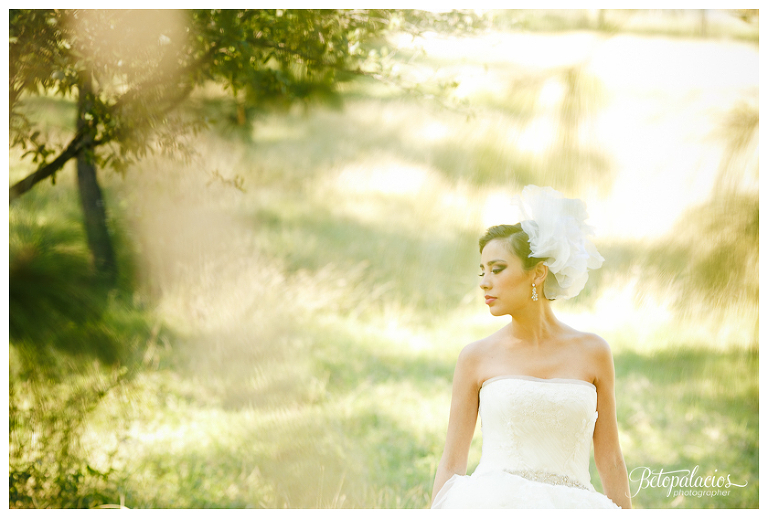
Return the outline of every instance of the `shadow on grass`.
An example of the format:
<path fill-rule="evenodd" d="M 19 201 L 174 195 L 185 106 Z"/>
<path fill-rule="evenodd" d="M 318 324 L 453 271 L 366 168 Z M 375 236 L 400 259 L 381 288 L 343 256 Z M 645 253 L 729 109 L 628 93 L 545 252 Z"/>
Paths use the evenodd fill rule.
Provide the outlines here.
<path fill-rule="evenodd" d="M 102 281 L 92 264 L 91 254 L 87 246 L 76 191 L 70 183 L 57 186 L 40 186 L 13 204 L 10 210 L 9 243 L 9 324 L 10 338 L 15 345 L 38 357 L 35 361 L 44 362 L 48 346 L 70 354 L 97 358 L 110 364 L 134 362 L 137 342 L 149 336 L 148 314 L 132 298 L 134 270 L 132 245 L 125 229 L 114 216 L 110 218 L 113 242 L 121 269 L 116 287 Z"/>
<path fill-rule="evenodd" d="M 360 268 L 365 284 L 358 287 L 359 294 L 353 301 L 358 307 L 338 308 L 343 311 L 360 311 L 361 307 L 382 303 L 382 294 L 386 293 L 386 298 L 404 305 L 438 310 L 454 308 L 475 285 L 474 279 L 465 273 L 474 271 L 477 262 L 476 235 L 465 232 L 455 232 L 449 237 L 437 236 L 428 229 L 421 235 L 411 235 L 385 222 L 367 224 L 351 218 L 331 214 L 327 208 L 305 206 L 292 214 L 265 209 L 259 210 L 253 217 L 266 253 L 279 250 L 289 272 L 304 269 L 315 272 L 329 265 L 350 271 L 348 282 L 359 282 Z M 393 204 L 393 210 L 400 209 Z"/>
<path fill-rule="evenodd" d="M 314 359 L 318 375 L 328 374 L 328 391 L 338 394 L 352 393 L 361 387 L 387 383 L 404 383 L 420 394 L 433 394 L 442 390 L 450 390 L 451 381 L 455 364 L 455 358 L 436 358 L 432 350 L 408 352 L 408 344 L 393 344 L 391 339 L 365 335 L 350 330 L 340 329 L 338 325 L 324 327 L 314 326 L 312 332 L 316 342 Z"/>

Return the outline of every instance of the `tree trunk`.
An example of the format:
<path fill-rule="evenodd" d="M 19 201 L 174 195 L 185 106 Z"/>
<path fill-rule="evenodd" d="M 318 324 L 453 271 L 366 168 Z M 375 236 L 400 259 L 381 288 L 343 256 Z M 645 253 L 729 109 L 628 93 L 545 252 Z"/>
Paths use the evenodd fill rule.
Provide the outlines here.
<path fill-rule="evenodd" d="M 86 71 L 79 87 L 78 116 L 77 126 L 78 130 L 86 130 L 86 143 L 77 155 L 77 174 L 79 194 L 84 215 L 84 220 L 88 243 L 97 272 L 111 285 L 115 283 L 117 276 L 117 267 L 113 248 L 106 220 L 106 212 L 102 192 L 97 179 L 97 173 L 93 157 L 93 131 L 87 131 L 89 123 L 85 116 L 92 107 L 92 85 L 90 76 Z"/>

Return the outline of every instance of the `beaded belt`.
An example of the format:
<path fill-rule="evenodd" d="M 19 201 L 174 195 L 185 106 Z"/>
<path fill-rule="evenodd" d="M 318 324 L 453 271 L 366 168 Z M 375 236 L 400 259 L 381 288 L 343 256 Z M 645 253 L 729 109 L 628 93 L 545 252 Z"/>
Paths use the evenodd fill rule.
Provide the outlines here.
<path fill-rule="evenodd" d="M 553 485 L 559 485 L 589 490 L 589 488 L 583 484 L 565 475 L 560 475 L 548 472 L 536 470 L 514 470 L 504 469 L 503 471 L 526 479 L 532 481 L 546 483 Z"/>

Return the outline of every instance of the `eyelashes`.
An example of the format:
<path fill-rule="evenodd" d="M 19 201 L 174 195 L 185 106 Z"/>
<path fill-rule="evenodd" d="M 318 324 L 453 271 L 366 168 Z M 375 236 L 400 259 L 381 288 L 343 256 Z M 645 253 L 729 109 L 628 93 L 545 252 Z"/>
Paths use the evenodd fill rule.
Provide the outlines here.
<path fill-rule="evenodd" d="M 491 270 L 492 273 L 495 274 L 501 273 L 505 268 L 496 268 Z M 479 277 L 483 277 L 485 274 L 483 271 L 482 273 L 478 274 Z"/>

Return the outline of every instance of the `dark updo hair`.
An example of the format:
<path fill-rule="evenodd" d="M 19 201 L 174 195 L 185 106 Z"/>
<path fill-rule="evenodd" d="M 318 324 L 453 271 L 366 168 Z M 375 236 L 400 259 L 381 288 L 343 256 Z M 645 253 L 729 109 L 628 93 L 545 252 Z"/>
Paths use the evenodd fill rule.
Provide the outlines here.
<path fill-rule="evenodd" d="M 531 250 L 528 236 L 523 230 L 520 223 L 513 225 L 499 225 L 488 228 L 485 234 L 480 238 L 479 242 L 480 254 L 490 241 L 498 239 L 504 242 L 509 252 L 520 258 L 523 264 L 524 270 L 532 270 L 543 258 L 529 257 Z"/>

